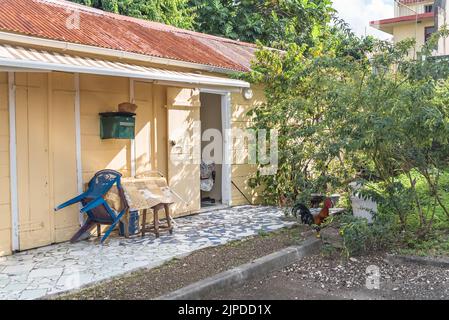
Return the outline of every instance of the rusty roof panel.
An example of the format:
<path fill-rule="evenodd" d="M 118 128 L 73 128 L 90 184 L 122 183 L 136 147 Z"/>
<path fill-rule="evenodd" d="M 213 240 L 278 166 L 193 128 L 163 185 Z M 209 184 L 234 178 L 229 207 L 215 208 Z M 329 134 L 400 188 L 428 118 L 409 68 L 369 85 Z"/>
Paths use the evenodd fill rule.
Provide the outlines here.
<path fill-rule="evenodd" d="M 248 71 L 256 49 L 255 45 L 181 29 L 153 22 L 113 14 L 60 0 L 0 0 L 0 30 L 49 39 L 124 51 L 158 57 L 196 63 L 240 71 Z M 73 14 L 75 9 L 79 16 L 79 28 L 71 28 L 67 22 Z"/>
<path fill-rule="evenodd" d="M 238 44 L 230 43 L 224 43 L 221 41 L 205 39 L 197 39 L 211 47 L 215 50 L 223 54 L 228 57 L 232 57 L 234 62 L 235 62 L 249 70 L 250 68 L 251 62 L 255 55 L 255 51 L 256 51 L 258 47 L 242 46 Z"/>

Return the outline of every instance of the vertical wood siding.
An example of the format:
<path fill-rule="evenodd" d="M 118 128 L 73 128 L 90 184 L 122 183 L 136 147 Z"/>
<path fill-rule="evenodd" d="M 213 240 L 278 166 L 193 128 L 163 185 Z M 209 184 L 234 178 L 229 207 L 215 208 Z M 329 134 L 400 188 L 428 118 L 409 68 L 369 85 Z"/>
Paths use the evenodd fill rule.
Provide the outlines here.
<path fill-rule="evenodd" d="M 253 98 L 250 100 L 245 100 L 241 93 L 233 93 L 231 96 L 232 113 L 231 126 L 233 132 L 232 145 L 233 156 L 232 175 L 232 181 L 237 185 L 238 189 L 233 185 L 231 186 L 232 194 L 232 205 L 241 205 L 248 204 L 247 198 L 253 203 L 257 203 L 260 201 L 257 190 L 252 190 L 248 185 L 249 178 L 257 172 L 257 165 L 248 164 L 246 160 L 248 155 L 248 145 L 247 140 L 235 136 L 235 132 L 239 130 L 245 130 L 251 126 L 251 120 L 247 114 L 251 109 L 264 103 L 265 99 L 263 89 L 259 87 L 253 87 Z M 243 156 L 244 163 L 236 158 Z"/>
<path fill-rule="evenodd" d="M 50 127 L 50 155 L 51 197 L 51 202 L 50 209 L 72 198 L 78 193 L 77 182 L 76 141 L 75 102 L 75 74 L 54 72 L 50 74 L 50 105 L 49 109 Z M 70 206 L 56 213 L 50 212 L 53 219 L 53 227 L 54 231 L 53 242 L 59 242 L 69 240 L 79 227 L 79 215 L 78 206 Z"/>
<path fill-rule="evenodd" d="M 100 120 L 99 113 L 103 112 L 116 111 L 118 104 L 129 101 L 129 79 L 125 78 L 100 76 L 81 74 L 80 79 L 81 121 L 81 135 L 82 157 L 83 180 L 86 184 L 96 172 L 103 169 L 113 169 L 119 171 L 125 176 L 130 176 L 130 140 L 120 140 L 114 139 L 104 140 L 100 139 Z"/>
<path fill-rule="evenodd" d="M 11 252 L 11 223 L 10 200 L 10 182 L 9 175 L 10 177 L 9 158 L 9 123 L 8 100 L 8 80 L 7 73 L 3 72 L 0 72 L 0 256 L 10 254 Z"/>

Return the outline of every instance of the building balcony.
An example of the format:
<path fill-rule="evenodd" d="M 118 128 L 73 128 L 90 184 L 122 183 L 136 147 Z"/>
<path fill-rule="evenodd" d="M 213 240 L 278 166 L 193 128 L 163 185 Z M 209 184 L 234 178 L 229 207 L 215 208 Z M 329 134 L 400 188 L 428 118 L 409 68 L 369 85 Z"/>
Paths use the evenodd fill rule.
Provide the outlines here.
<path fill-rule="evenodd" d="M 370 26 L 377 29 L 382 31 L 393 35 L 394 28 L 400 25 L 413 24 L 417 23 L 421 23 L 425 21 L 431 21 L 435 18 L 434 12 L 429 12 L 425 13 L 422 13 L 399 16 L 392 18 L 385 19 L 373 21 L 370 22 Z M 414 0 L 410 0 L 408 1 L 412 1 Z M 415 1 L 420 1 L 416 0 Z"/>

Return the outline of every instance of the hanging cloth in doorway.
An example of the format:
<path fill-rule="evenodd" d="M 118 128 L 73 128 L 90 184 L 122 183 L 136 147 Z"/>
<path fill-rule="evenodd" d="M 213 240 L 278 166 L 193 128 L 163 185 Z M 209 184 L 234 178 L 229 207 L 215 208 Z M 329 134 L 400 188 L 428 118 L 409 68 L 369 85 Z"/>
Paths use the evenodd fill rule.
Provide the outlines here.
<path fill-rule="evenodd" d="M 215 162 L 207 163 L 203 160 L 201 163 L 201 181 L 200 185 L 201 191 L 210 192 L 212 189 L 214 185 L 215 181 Z"/>

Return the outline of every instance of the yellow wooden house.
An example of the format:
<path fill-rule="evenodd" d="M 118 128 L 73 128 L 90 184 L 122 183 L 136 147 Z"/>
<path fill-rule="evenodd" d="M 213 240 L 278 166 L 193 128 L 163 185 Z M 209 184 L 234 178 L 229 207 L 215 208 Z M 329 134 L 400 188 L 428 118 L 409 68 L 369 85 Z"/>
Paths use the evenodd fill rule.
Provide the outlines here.
<path fill-rule="evenodd" d="M 256 49 L 254 45 L 180 29 L 161 24 L 108 13 L 60 0 L 1 0 L 0 5 L 0 256 L 19 251 L 68 240 L 79 227 L 81 218 L 76 206 L 69 207 L 57 214 L 52 211 L 56 205 L 78 194 L 96 171 L 107 168 L 118 170 L 125 176 L 132 176 L 151 171 L 158 172 L 166 177 L 170 186 L 183 200 L 176 203 L 175 214 L 180 216 L 201 211 L 200 168 L 198 161 L 172 162 L 171 158 L 182 154 L 185 159 L 194 160 L 201 145 L 201 130 L 196 130 L 192 124 L 200 120 L 203 127 L 218 126 L 223 134 L 223 164 L 217 166 L 218 188 L 219 197 L 223 205 L 239 205 L 254 201 L 257 195 L 247 185 L 248 175 L 256 170 L 255 165 L 235 164 L 232 151 L 245 151 L 245 144 L 232 138 L 232 130 L 246 128 L 250 124 L 245 112 L 264 102 L 263 90 L 231 75 L 236 72 L 248 72 Z M 99 113 L 114 111 L 121 102 L 134 102 L 137 106 L 135 140 L 100 139 Z M 192 146 L 186 150 L 178 147 L 182 144 Z"/>

